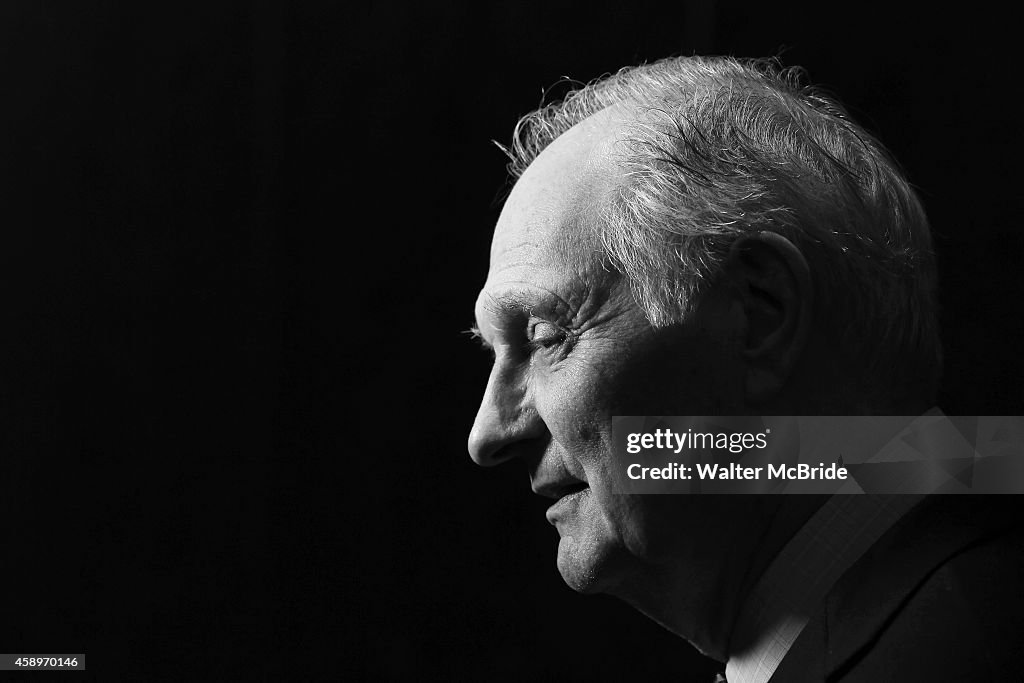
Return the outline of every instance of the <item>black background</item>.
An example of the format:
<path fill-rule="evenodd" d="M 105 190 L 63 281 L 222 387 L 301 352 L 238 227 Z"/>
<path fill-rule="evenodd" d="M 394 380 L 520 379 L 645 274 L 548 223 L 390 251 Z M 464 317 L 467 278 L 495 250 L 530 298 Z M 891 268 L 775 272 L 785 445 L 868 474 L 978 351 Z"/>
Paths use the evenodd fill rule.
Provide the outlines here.
<path fill-rule="evenodd" d="M 507 141 L 513 124 L 565 75 L 585 81 L 625 65 L 673 54 L 782 55 L 783 63 L 803 65 L 891 147 L 922 194 L 934 226 L 942 276 L 947 373 L 940 404 L 951 414 L 1018 414 L 1021 406 L 1021 257 L 1016 45 L 1007 17 L 974 14 L 975 5 L 915 10 L 892 3 L 836 9 L 824 3 L 640 2 L 231 3 L 5 3 L 0 6 L 4 324 L 0 370 L 3 539 L 2 652 L 85 652 L 96 676 L 210 679 L 365 676 L 378 679 L 658 678 L 696 681 L 714 669 L 687 645 L 610 598 L 576 596 L 563 585 L 554 565 L 556 538 L 519 467 L 477 470 L 466 456 L 465 443 L 489 363 L 465 336 L 505 187 L 504 158 L 489 140 Z"/>

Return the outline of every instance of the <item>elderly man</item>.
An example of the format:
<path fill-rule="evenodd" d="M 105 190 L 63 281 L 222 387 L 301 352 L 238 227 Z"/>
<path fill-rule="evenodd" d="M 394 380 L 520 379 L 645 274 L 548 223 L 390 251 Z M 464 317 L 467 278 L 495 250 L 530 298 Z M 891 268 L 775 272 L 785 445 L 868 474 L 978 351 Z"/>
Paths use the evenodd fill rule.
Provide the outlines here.
<path fill-rule="evenodd" d="M 622 70 L 522 119 L 509 152 L 516 183 L 502 211 L 492 243 L 488 278 L 476 303 L 476 330 L 495 362 L 468 444 L 473 460 L 486 467 L 515 459 L 527 464 L 534 492 L 554 500 L 546 515 L 560 535 L 557 564 L 566 582 L 577 591 L 614 593 L 720 662 L 731 683 L 820 680 L 1010 680 L 1020 666 L 1008 656 L 1021 638 L 1020 596 L 1008 606 L 996 597 L 1021 569 L 990 561 L 999 553 L 1022 557 L 1020 537 L 1005 530 L 999 507 L 953 496 L 937 506 L 919 496 L 625 495 L 615 489 L 614 415 L 920 415 L 932 408 L 941 366 L 935 303 L 936 276 L 926 217 L 908 182 L 880 144 L 850 120 L 840 105 L 769 63 L 692 56 Z"/>

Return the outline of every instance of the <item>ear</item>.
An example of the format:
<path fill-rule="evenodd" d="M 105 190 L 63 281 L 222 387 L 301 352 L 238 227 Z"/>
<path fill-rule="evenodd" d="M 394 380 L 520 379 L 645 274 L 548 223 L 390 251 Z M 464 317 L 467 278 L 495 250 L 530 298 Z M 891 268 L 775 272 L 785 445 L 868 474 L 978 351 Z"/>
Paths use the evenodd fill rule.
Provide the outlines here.
<path fill-rule="evenodd" d="M 805 348 L 811 331 L 813 314 L 813 286 L 809 265 L 800 250 L 789 240 L 780 234 L 766 231 L 740 238 L 733 244 L 724 264 L 724 272 L 731 281 L 745 324 L 745 335 L 742 341 L 742 353 L 747 362 L 745 386 L 748 402 L 756 405 L 770 400 L 778 394 L 787 382 Z"/>

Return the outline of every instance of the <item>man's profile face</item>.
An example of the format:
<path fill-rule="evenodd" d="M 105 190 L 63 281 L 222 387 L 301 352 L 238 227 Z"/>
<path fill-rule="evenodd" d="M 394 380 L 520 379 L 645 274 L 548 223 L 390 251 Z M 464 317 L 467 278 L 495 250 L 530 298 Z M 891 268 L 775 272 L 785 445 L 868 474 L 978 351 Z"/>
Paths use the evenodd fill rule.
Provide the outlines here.
<path fill-rule="evenodd" d="M 647 321 L 625 282 L 601 267 L 596 258 L 575 259 L 585 266 L 572 267 L 571 252 L 585 256 L 594 242 L 587 239 L 602 206 L 621 177 L 613 156 L 619 123 L 606 109 L 558 137 L 529 167 L 510 194 L 495 229 L 488 277 L 476 303 L 477 324 L 485 343 L 493 347 L 496 359 L 470 438 L 470 453 L 479 464 L 489 465 L 515 458 L 526 462 L 534 491 L 553 500 L 546 517 L 559 531 L 558 568 L 568 585 L 579 591 L 616 593 L 651 615 L 646 596 L 661 594 L 690 606 L 715 599 L 716 583 L 730 563 L 728 533 L 737 540 L 752 532 L 743 519 L 756 512 L 747 496 L 731 497 L 728 503 L 708 496 L 668 495 L 626 496 L 613 493 L 612 480 L 629 463 L 617 462 L 612 450 L 613 415 L 736 415 L 742 382 L 727 306 L 710 295 L 688 322 L 656 330 Z"/>

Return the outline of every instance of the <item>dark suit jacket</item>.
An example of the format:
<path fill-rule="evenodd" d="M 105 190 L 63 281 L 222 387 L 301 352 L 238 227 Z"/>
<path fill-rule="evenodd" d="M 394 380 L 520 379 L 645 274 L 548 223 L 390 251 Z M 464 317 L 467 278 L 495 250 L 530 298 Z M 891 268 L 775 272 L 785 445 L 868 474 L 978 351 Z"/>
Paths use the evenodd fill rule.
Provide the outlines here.
<path fill-rule="evenodd" d="M 1024 496 L 934 495 L 925 500 L 891 529 L 839 580 L 783 660 L 770 682 L 840 681 L 844 683 L 991 681 L 1024 681 L 1024 533 L 1020 519 L 1024 516 Z"/>

